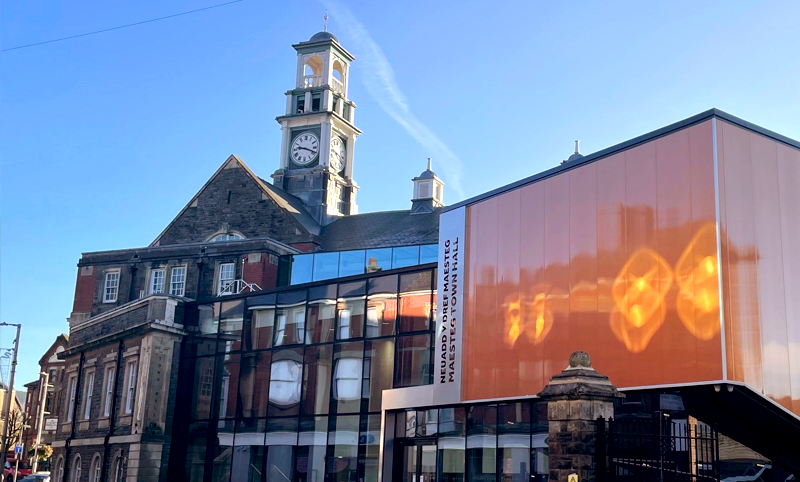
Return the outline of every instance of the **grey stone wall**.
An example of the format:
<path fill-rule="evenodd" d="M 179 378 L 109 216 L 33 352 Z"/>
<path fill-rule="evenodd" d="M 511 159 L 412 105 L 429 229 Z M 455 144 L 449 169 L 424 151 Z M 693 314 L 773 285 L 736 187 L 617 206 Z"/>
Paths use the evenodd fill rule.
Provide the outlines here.
<path fill-rule="evenodd" d="M 231 230 L 240 232 L 247 238 L 267 236 L 287 244 L 309 241 L 310 237 L 293 217 L 277 205 L 272 199 L 267 196 L 246 171 L 238 166 L 223 169 L 202 191 L 194 204 L 179 216 L 161 237 L 160 245 L 165 245 L 204 241 L 222 228 L 223 224 L 227 224 Z"/>

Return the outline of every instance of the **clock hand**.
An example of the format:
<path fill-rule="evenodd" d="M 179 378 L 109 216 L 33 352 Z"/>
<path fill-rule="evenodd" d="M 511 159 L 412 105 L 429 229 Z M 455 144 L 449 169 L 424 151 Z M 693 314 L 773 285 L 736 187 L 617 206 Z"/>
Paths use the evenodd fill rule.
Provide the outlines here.
<path fill-rule="evenodd" d="M 313 152 L 313 150 L 305 147 L 298 146 L 298 149 L 301 149 L 309 151 L 309 152 Z"/>

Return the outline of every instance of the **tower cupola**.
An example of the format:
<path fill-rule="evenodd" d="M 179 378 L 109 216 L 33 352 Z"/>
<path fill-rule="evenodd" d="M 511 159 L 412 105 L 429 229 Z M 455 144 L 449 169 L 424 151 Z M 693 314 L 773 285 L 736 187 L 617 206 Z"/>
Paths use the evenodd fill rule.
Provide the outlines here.
<path fill-rule="evenodd" d="M 432 165 L 431 158 L 428 159 L 427 169 L 418 176 L 412 179 L 414 187 L 411 212 L 414 213 L 424 213 L 431 212 L 435 209 L 444 205 L 443 200 L 443 191 L 444 183 L 432 170 Z"/>
<path fill-rule="evenodd" d="M 297 53 L 296 78 L 294 88 L 286 92 L 286 113 L 276 118 L 282 129 L 280 167 L 272 176 L 274 184 L 300 199 L 313 218 L 321 225 L 326 225 L 342 216 L 357 214 L 356 195 L 358 187 L 353 178 L 354 143 L 361 132 L 354 124 L 355 105 L 348 97 L 349 68 L 354 58 L 327 29 L 315 34 L 306 41 L 293 45 Z"/>

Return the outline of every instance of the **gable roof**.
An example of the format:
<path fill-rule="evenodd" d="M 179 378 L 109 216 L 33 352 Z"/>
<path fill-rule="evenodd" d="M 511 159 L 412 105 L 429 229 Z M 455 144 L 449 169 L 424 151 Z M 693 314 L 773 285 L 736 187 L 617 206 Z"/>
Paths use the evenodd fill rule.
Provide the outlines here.
<path fill-rule="evenodd" d="M 431 212 L 414 214 L 408 210 L 379 212 L 345 216 L 322 228 L 321 239 L 321 250 L 326 251 L 339 251 L 344 250 L 432 244 L 438 244 L 440 207 Z"/>
<path fill-rule="evenodd" d="M 57 356 L 57 354 L 66 350 L 69 346 L 69 339 L 68 335 L 62 333 L 57 336 L 55 340 L 40 359 L 38 364 L 43 365 L 49 363 L 54 363 L 50 359 L 53 357 Z M 59 346 L 63 347 L 62 351 L 58 351 Z"/>
<path fill-rule="evenodd" d="M 277 206 L 287 213 L 297 228 L 311 235 L 319 235 L 319 226 L 308 213 L 300 200 L 269 184 L 254 173 L 238 156 L 231 154 L 185 206 L 173 219 L 150 245 L 150 247 L 159 246 L 162 238 L 184 213 L 192 206 L 202 193 L 224 169 L 231 167 L 232 162 L 242 168 L 245 172 L 258 186 L 264 195 L 271 199 Z"/>

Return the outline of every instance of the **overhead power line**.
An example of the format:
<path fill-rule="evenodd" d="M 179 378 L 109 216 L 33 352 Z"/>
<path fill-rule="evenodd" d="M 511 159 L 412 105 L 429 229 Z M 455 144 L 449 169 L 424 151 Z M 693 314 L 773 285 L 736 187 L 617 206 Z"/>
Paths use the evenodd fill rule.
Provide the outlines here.
<path fill-rule="evenodd" d="M 158 21 L 194 13 L 245 1 L 243 0 L 233 0 L 233 1 L 193 10 L 167 16 L 152 19 L 134 23 L 96 31 L 51 40 L 3 49 L 0 52 L 10 51 L 51 43 L 82 37 L 130 27 Z"/>

